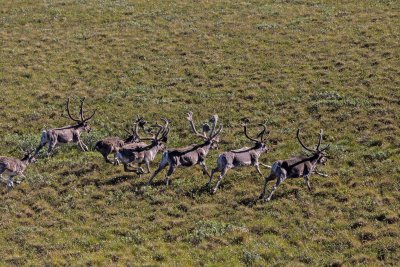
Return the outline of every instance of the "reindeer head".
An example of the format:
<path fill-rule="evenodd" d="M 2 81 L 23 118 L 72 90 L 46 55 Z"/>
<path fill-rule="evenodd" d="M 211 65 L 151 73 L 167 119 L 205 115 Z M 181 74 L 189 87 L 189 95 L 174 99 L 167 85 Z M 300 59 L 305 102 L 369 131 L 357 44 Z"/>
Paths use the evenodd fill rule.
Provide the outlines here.
<path fill-rule="evenodd" d="M 321 149 L 320 147 L 323 135 L 323 131 L 321 128 L 319 135 L 319 137 L 317 145 L 315 149 L 311 149 L 305 146 L 301 140 L 299 134 L 300 136 L 300 129 L 298 129 L 297 132 L 296 136 L 299 142 L 304 149 L 310 152 L 314 155 L 318 157 L 317 162 L 319 164 L 321 164 L 325 165 L 326 163 L 328 158 L 326 152 L 325 152 L 329 147 L 331 145 L 328 145 Z"/>
<path fill-rule="evenodd" d="M 88 132 L 88 134 L 91 130 L 91 128 L 88 123 L 96 113 L 96 110 L 94 110 L 92 114 L 88 117 L 85 118 L 84 113 L 83 105 L 86 98 L 86 97 L 80 99 L 80 103 L 79 118 L 77 119 L 72 116 L 70 111 L 69 104 L 70 98 L 67 98 L 66 105 L 66 110 L 69 118 L 78 124 L 76 126 L 82 129 L 82 131 Z"/>
<path fill-rule="evenodd" d="M 133 127 L 129 129 L 125 129 L 125 130 L 128 134 L 128 136 L 125 140 L 125 143 L 133 143 L 138 142 L 140 141 L 140 137 L 138 131 L 139 131 L 139 127 L 143 129 L 144 131 L 144 125 L 148 122 L 144 120 L 144 118 L 138 115 L 137 116 Z"/>
<path fill-rule="evenodd" d="M 210 118 L 209 122 L 212 124 L 211 129 L 209 125 L 210 124 L 205 123 L 202 128 L 202 132 L 201 134 L 197 131 L 192 118 L 193 114 L 193 112 L 189 111 L 191 112 L 187 113 L 187 118 L 190 124 L 192 131 L 194 132 L 196 136 L 201 138 L 212 145 L 209 147 L 212 149 L 218 149 L 219 137 L 219 135 L 224 127 L 221 123 L 218 129 L 217 131 L 216 128 L 218 121 L 218 115 L 214 115 Z M 209 133 L 208 135 L 206 134 Z"/>
<path fill-rule="evenodd" d="M 242 124 L 242 125 L 244 128 L 244 133 L 246 137 L 250 140 L 254 142 L 256 147 L 261 149 L 264 152 L 268 150 L 267 146 L 266 145 L 266 137 L 269 135 L 270 131 L 268 131 L 266 126 L 263 122 L 258 125 L 262 127 L 262 129 L 258 135 L 254 138 L 249 137 L 248 133 L 247 132 L 247 124 L 249 123 L 249 119 L 245 118 Z"/>

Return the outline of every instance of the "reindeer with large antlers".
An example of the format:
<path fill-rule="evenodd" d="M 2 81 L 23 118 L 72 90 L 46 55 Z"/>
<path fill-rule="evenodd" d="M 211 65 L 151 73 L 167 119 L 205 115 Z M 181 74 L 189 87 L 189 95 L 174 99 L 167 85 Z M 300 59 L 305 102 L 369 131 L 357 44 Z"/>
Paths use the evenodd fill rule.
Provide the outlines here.
<path fill-rule="evenodd" d="M 218 156 L 217 163 L 217 167 L 212 170 L 210 176 L 208 187 L 211 188 L 211 184 L 212 178 L 215 172 L 221 172 L 217 182 L 215 186 L 211 192 L 214 194 L 217 190 L 220 183 L 222 179 L 229 169 L 248 166 L 254 166 L 259 174 L 262 176 L 259 166 L 260 165 L 268 168 L 272 167 L 259 162 L 260 155 L 268 150 L 266 143 L 266 137 L 269 133 L 265 124 L 259 124 L 262 128 L 261 132 L 257 136 L 258 139 L 249 137 L 247 130 L 248 119 L 246 119 L 242 125 L 244 128 L 244 134 L 250 141 L 254 142 L 254 146 L 250 148 L 248 147 L 244 147 L 237 150 L 228 151 L 223 153 Z"/>
<path fill-rule="evenodd" d="M 141 117 L 137 115 L 136 120 L 134 123 L 134 127 L 130 129 L 124 129 L 128 133 L 128 137 L 124 140 L 117 137 L 107 137 L 101 140 L 96 143 L 94 149 L 102 154 L 103 157 L 107 163 L 115 164 L 115 165 L 119 163 L 116 156 L 117 151 L 127 144 L 134 143 L 140 143 L 140 137 L 138 132 L 140 128 L 144 129 L 144 126 L 147 122 Z M 114 163 L 107 156 L 112 153 L 114 153 Z M 147 145 L 144 142 L 143 145 Z"/>
<path fill-rule="evenodd" d="M 85 117 L 83 108 L 85 97 L 80 100 L 80 105 L 79 118 L 74 118 L 71 114 L 69 104 L 70 99 L 67 97 L 66 106 L 66 110 L 69 118 L 77 124 L 66 126 L 61 128 L 57 128 L 43 131 L 42 134 L 40 143 L 36 150 L 34 155 L 36 156 L 43 147 L 48 143 L 48 147 L 47 156 L 49 156 L 52 151 L 57 144 L 60 143 L 64 144 L 73 142 L 78 144 L 80 148 L 84 151 L 88 151 L 88 147 L 83 143 L 80 136 L 82 132 L 90 132 L 91 128 L 88 123 L 96 113 L 96 109 L 89 117 Z"/>
<path fill-rule="evenodd" d="M 9 189 L 13 187 L 14 186 L 13 177 L 19 175 L 25 178 L 24 174 L 23 173 L 28 165 L 36 161 L 36 159 L 32 155 L 31 151 L 27 151 L 22 159 L 19 159 L 11 157 L 0 157 L 0 175 L 1 175 L 6 172 L 9 176 L 8 180 L 7 185 Z"/>
<path fill-rule="evenodd" d="M 264 199 L 267 183 L 272 180 L 277 179 L 277 180 L 271 191 L 269 195 L 265 200 L 270 201 L 273 194 L 279 185 L 287 178 L 296 178 L 303 177 L 307 185 L 309 191 L 311 191 L 311 186 L 309 180 L 312 173 L 315 173 L 326 177 L 327 175 L 317 172 L 316 169 L 318 164 L 322 164 L 325 165 L 327 161 L 327 156 L 325 152 L 329 147 L 328 145 L 321 149 L 320 147 L 323 135 L 323 131 L 321 128 L 317 145 L 315 149 L 310 149 L 304 145 L 300 138 L 300 129 L 298 129 L 296 135 L 297 139 L 302 147 L 306 150 L 312 153 L 310 156 L 299 156 L 284 160 L 280 160 L 275 162 L 272 166 L 271 172 L 269 176 L 265 178 L 264 187 L 259 198 Z"/>
<path fill-rule="evenodd" d="M 199 164 L 203 169 L 203 173 L 209 175 L 205 161 L 207 155 L 210 149 L 217 149 L 219 141 L 219 135 L 221 132 L 223 127 L 221 124 L 217 130 L 216 128 L 218 121 L 218 115 L 213 115 L 210 121 L 212 124 L 212 128 L 207 124 L 203 125 L 202 134 L 197 131 L 193 121 L 193 114 L 194 113 L 190 112 L 187 114 L 187 118 L 190 124 L 192 130 L 196 136 L 204 140 L 204 142 L 199 144 L 194 144 L 187 147 L 174 149 L 170 149 L 164 152 L 163 156 L 158 168 L 150 178 L 147 184 L 150 184 L 155 176 L 167 166 L 169 166 L 166 176 L 166 185 L 168 186 L 170 181 L 170 177 L 176 169 L 176 168 L 180 166 L 189 167 Z M 210 131 L 209 135 L 206 134 Z"/>
<path fill-rule="evenodd" d="M 159 151 L 165 149 L 165 143 L 167 142 L 169 131 L 169 123 L 167 119 L 162 118 L 165 124 L 163 125 L 156 124 L 155 127 L 158 127 L 159 129 L 156 134 L 149 138 L 140 138 L 140 141 L 150 140 L 152 142 L 148 145 L 144 143 L 133 143 L 127 144 L 117 151 L 116 156 L 117 160 L 122 162 L 124 166 L 124 170 L 128 172 L 135 172 L 139 174 L 144 173 L 144 172 L 140 165 L 145 164 L 147 169 L 147 173 L 150 173 L 150 164 L 154 159 L 158 152 Z M 127 165 L 131 163 L 136 163 L 139 165 L 137 170 L 130 170 Z"/>

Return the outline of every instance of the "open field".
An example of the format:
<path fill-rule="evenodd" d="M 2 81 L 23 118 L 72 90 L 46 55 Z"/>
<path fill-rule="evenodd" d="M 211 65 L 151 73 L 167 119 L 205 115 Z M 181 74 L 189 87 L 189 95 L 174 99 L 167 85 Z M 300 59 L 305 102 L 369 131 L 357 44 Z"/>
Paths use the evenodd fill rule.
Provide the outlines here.
<path fill-rule="evenodd" d="M 60 117 L 67 96 L 87 96 L 88 109 L 97 108 L 98 112 L 92 123 L 94 130 L 83 138 L 91 148 L 98 139 L 109 135 L 124 136 L 124 128 L 137 113 L 152 121 L 166 115 L 172 123 L 168 147 L 184 146 L 198 141 L 190 131 L 184 113 L 193 109 L 195 122 L 205 121 L 211 114 L 218 113 L 224 126 L 220 150 L 210 152 L 207 161 L 209 168 L 214 167 L 218 153 L 250 144 L 241 132 L 240 119 L 249 116 L 254 123 L 266 120 L 271 133 L 269 140 L 272 151 L 262 156 L 260 161 L 267 163 L 304 153 L 295 138 L 296 129 L 301 126 L 307 145 L 315 144 L 320 127 L 325 130 L 324 144 L 331 143 L 330 156 L 334 157 L 321 169 L 329 178 L 311 176 L 313 192 L 309 193 L 302 179 L 284 181 L 270 203 L 253 203 L 260 193 L 263 181 L 253 168 L 229 171 L 216 195 L 211 195 L 202 189 L 207 181 L 200 168 L 180 169 L 172 176 L 172 185 L 167 189 L 163 184 L 165 171 L 156 178 L 157 186 L 142 187 L 148 176 L 137 177 L 105 162 L 98 152 L 81 153 L 74 145 L 59 147 L 50 159 L 41 154 L 38 161 L 26 170 L 27 180 L 8 192 L 4 183 L 0 188 L 0 265 L 119 265 L 204 265 L 208 266 L 321 265 L 327 266 L 354 265 L 397 265 L 400 253 L 400 1 L 303 1 L 299 0 L 235 1 L 41 1 L 20 1 L 2 0 L 0 4 L 0 77 L 1 155 L 21 156 L 20 149 L 37 147 L 42 129 L 62 126 L 71 122 Z M 261 169 L 266 176 L 270 171 Z"/>

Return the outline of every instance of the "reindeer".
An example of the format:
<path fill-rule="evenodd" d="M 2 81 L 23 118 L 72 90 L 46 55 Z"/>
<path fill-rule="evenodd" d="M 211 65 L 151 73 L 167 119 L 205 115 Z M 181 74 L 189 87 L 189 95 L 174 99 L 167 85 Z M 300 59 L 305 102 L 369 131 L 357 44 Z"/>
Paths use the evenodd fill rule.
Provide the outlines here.
<path fill-rule="evenodd" d="M 23 174 L 23 173 L 28 165 L 35 162 L 36 160 L 34 156 L 33 157 L 31 151 L 28 151 L 21 160 L 13 157 L 0 157 L 0 175 L 1 175 L 6 172 L 9 176 L 7 184 L 8 188 L 11 189 L 14 185 L 13 181 L 13 177 L 19 175 L 23 177 L 24 179 L 26 178 Z"/>
<path fill-rule="evenodd" d="M 169 123 L 167 119 L 161 118 L 166 123 L 163 125 L 156 124 L 155 126 L 160 128 L 153 137 L 149 138 L 140 138 L 141 141 L 147 140 L 151 140 L 151 144 L 148 145 L 144 143 L 135 143 L 127 144 L 117 151 L 116 156 L 117 160 L 122 162 L 124 166 L 124 170 L 127 172 L 135 172 L 139 174 L 145 173 L 144 172 L 140 165 L 145 164 L 147 169 L 147 173 L 150 173 L 150 164 L 154 159 L 158 152 L 165 149 L 165 143 L 167 142 L 169 131 Z M 135 170 L 130 170 L 127 165 L 131 163 L 136 163 L 140 166 Z"/>
<path fill-rule="evenodd" d="M 80 148 L 84 151 L 88 151 L 88 147 L 84 144 L 80 137 L 81 133 L 84 132 L 90 133 L 91 128 L 88 123 L 96 113 L 95 109 L 90 116 L 85 118 L 83 108 L 85 97 L 80 100 L 80 105 L 79 118 L 77 119 L 72 116 L 70 112 L 69 105 L 70 98 L 67 98 L 66 105 L 66 110 L 69 118 L 77 124 L 66 126 L 61 128 L 57 128 L 48 130 L 44 130 L 42 133 L 41 140 L 39 145 L 35 151 L 34 156 L 36 156 L 43 147 L 48 143 L 48 147 L 47 156 L 49 156 L 55 146 L 59 143 L 64 144 L 73 142 L 78 144 Z"/>
<path fill-rule="evenodd" d="M 144 117 L 137 116 L 134 125 L 131 129 L 124 129 L 128 133 L 128 137 L 124 140 L 117 137 L 107 137 L 101 140 L 96 143 L 94 149 L 102 154 L 106 162 L 116 165 L 119 163 L 116 156 L 117 151 L 122 148 L 125 144 L 134 143 L 140 143 L 140 137 L 138 133 L 139 127 L 143 129 L 145 124 L 148 123 L 142 118 Z M 107 156 L 112 153 L 114 153 L 114 163 Z"/>
<path fill-rule="evenodd" d="M 265 195 L 266 187 L 268 182 L 276 178 L 277 180 L 271 191 L 269 195 L 265 200 L 270 201 L 273 194 L 278 186 L 287 178 L 296 178 L 303 177 L 307 185 L 309 191 L 311 192 L 311 188 L 309 178 L 313 172 L 326 177 L 327 175 L 319 173 L 316 169 L 318 164 L 326 165 L 327 160 L 327 156 L 325 152 L 329 147 L 329 145 L 321 149 L 320 148 L 321 143 L 323 135 L 323 131 L 321 128 L 317 145 L 315 149 L 310 149 L 304 145 L 300 138 L 300 129 L 298 129 L 296 135 L 297 139 L 302 147 L 306 150 L 312 153 L 310 156 L 299 156 L 284 160 L 280 160 L 275 162 L 272 166 L 271 172 L 269 176 L 265 178 L 265 182 L 264 187 L 261 194 L 259 198 L 263 199 Z"/>
<path fill-rule="evenodd" d="M 215 172 L 219 172 L 221 173 L 217 182 L 211 193 L 215 194 L 222 179 L 229 169 L 248 166 L 254 166 L 259 174 L 262 176 L 259 165 L 269 168 L 271 167 L 262 163 L 259 163 L 259 158 L 262 154 L 268 150 L 264 136 L 269 134 L 265 124 L 259 124 L 263 128 L 257 136 L 258 139 L 249 137 L 247 130 L 248 119 L 246 119 L 242 125 L 244 128 L 244 134 L 249 140 L 254 142 L 254 146 L 250 148 L 246 147 L 236 150 L 225 152 L 219 155 L 217 161 L 217 167 L 212 170 L 210 175 L 210 179 L 208 184 L 208 188 L 211 188 L 211 184 L 212 178 Z"/>
<path fill-rule="evenodd" d="M 192 118 L 193 114 L 192 112 L 187 113 L 187 118 L 190 124 L 192 130 L 196 136 L 204 140 L 204 142 L 199 144 L 193 144 L 187 147 L 167 150 L 163 154 L 163 156 L 158 168 L 150 178 L 148 184 L 150 185 L 154 177 L 167 166 L 169 166 L 166 176 L 166 185 L 168 186 L 170 181 L 170 177 L 176 169 L 176 168 L 180 166 L 189 167 L 199 164 L 203 169 L 203 173 L 209 175 L 205 161 L 207 155 L 210 149 L 217 149 L 219 141 L 219 135 L 221 132 L 223 127 L 221 124 L 217 131 L 216 128 L 218 121 L 218 115 L 213 115 L 210 121 L 212 124 L 212 128 L 210 132 L 210 127 L 207 123 L 203 125 L 203 130 L 202 134 L 197 131 Z M 211 133 L 207 136 L 207 132 Z"/>

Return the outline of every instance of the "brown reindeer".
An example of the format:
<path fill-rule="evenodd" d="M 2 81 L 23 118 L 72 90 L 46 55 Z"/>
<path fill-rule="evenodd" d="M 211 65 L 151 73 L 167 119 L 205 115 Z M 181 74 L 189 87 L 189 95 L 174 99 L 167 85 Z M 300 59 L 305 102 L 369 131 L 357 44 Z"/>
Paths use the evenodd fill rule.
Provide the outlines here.
<path fill-rule="evenodd" d="M 144 126 L 147 122 L 142 118 L 144 117 L 137 116 L 134 125 L 131 129 L 125 130 L 128 134 L 128 137 L 124 140 L 117 137 L 107 137 L 101 140 L 96 143 L 94 149 L 102 154 L 103 157 L 107 163 L 110 163 L 115 165 L 119 163 L 116 156 L 117 151 L 127 144 L 132 143 L 140 143 L 140 137 L 138 132 L 140 128 L 144 129 Z M 114 163 L 107 156 L 112 153 L 114 153 Z"/>
<path fill-rule="evenodd" d="M 36 161 L 35 157 L 34 157 L 30 151 L 26 153 L 22 159 L 19 159 L 11 157 L 0 157 L 0 175 L 4 174 L 2 173 L 6 173 L 9 175 L 7 185 L 9 189 L 13 187 L 14 185 L 13 181 L 13 177 L 18 175 L 23 177 L 25 180 L 25 175 L 24 177 L 23 173 L 28 165 Z"/>
<path fill-rule="evenodd" d="M 284 160 L 280 160 L 275 162 L 272 166 L 271 172 L 269 176 L 265 178 L 264 187 L 259 198 L 264 199 L 267 183 L 272 180 L 277 179 L 277 180 L 271 191 L 269 195 L 265 200 L 270 201 L 273 194 L 278 186 L 287 178 L 296 178 L 303 177 L 307 185 L 309 192 L 311 189 L 309 178 L 312 173 L 316 173 L 322 176 L 326 176 L 328 175 L 321 174 L 316 171 L 317 164 L 321 164 L 325 165 L 327 160 L 325 150 L 328 149 L 329 145 L 321 149 L 320 148 L 321 143 L 323 135 L 323 129 L 320 130 L 319 139 L 317 145 L 315 149 L 311 149 L 305 146 L 299 137 L 300 129 L 298 129 L 296 136 L 301 146 L 306 150 L 313 154 L 310 156 L 299 156 Z"/>
<path fill-rule="evenodd" d="M 75 118 L 71 115 L 69 107 L 69 103 L 70 99 L 68 98 L 66 102 L 66 110 L 69 118 L 77 124 L 66 126 L 61 128 L 57 128 L 48 130 L 44 130 L 42 133 L 41 140 L 39 145 L 36 149 L 34 156 L 36 156 L 43 147 L 48 143 L 48 148 L 47 155 L 48 157 L 54 148 L 58 143 L 62 144 L 69 143 L 73 142 L 78 144 L 80 148 L 84 151 L 88 151 L 88 147 L 83 143 L 80 136 L 82 132 L 90 132 L 91 128 L 88 123 L 92 118 L 96 112 L 95 110 L 90 116 L 85 118 L 84 113 L 83 105 L 84 105 L 85 98 L 80 99 L 80 105 L 79 118 Z"/>
<path fill-rule="evenodd" d="M 141 167 L 142 164 L 145 164 L 147 169 L 147 173 L 150 173 L 150 164 L 155 158 L 158 152 L 165 149 L 165 143 L 167 142 L 169 131 L 169 123 L 167 119 L 162 118 L 165 124 L 161 125 L 158 124 L 154 126 L 160 128 L 153 137 L 149 138 L 140 138 L 141 141 L 149 140 L 152 142 L 150 144 L 140 143 L 133 143 L 124 145 L 116 154 L 117 159 L 122 162 L 124 166 L 124 170 L 128 172 L 135 172 L 138 174 L 144 173 L 144 171 Z M 140 166 L 135 170 L 130 170 L 127 165 L 132 163 L 136 163 Z"/>
<path fill-rule="evenodd" d="M 259 124 L 262 128 L 261 132 L 257 136 L 258 139 L 249 137 L 247 130 L 248 119 L 246 119 L 243 124 L 245 137 L 246 136 L 250 141 L 254 142 L 254 146 L 249 148 L 250 147 L 244 147 L 237 150 L 228 151 L 223 153 L 218 156 L 217 163 L 217 167 L 212 170 L 210 176 L 208 187 L 211 188 L 211 183 L 213 175 L 216 171 L 221 173 L 217 182 L 211 193 L 215 194 L 222 179 L 229 169 L 242 167 L 249 166 L 254 166 L 259 174 L 262 176 L 259 165 L 270 168 L 272 167 L 259 162 L 260 155 L 268 150 L 266 144 L 265 135 L 270 133 L 268 132 L 265 124 Z"/>
<path fill-rule="evenodd" d="M 214 115 L 210 120 L 212 124 L 211 132 L 208 124 L 203 124 L 203 130 L 202 134 L 197 131 L 192 118 L 193 113 L 189 112 L 187 115 L 187 118 L 190 124 L 192 130 L 196 136 L 204 140 L 204 142 L 199 144 L 194 144 L 187 147 L 174 149 L 170 149 L 164 152 L 163 156 L 158 168 L 150 178 L 147 184 L 150 184 L 155 176 L 167 166 L 169 166 L 166 176 L 166 185 L 168 186 L 170 181 L 170 177 L 176 169 L 176 168 L 180 166 L 189 167 L 199 164 L 203 169 L 203 173 L 209 175 L 206 165 L 205 160 L 208 153 L 210 149 L 217 149 L 219 141 L 219 135 L 221 132 L 223 127 L 221 124 L 217 131 L 216 128 L 218 120 L 218 115 Z M 210 131 L 209 135 L 206 134 Z"/>

